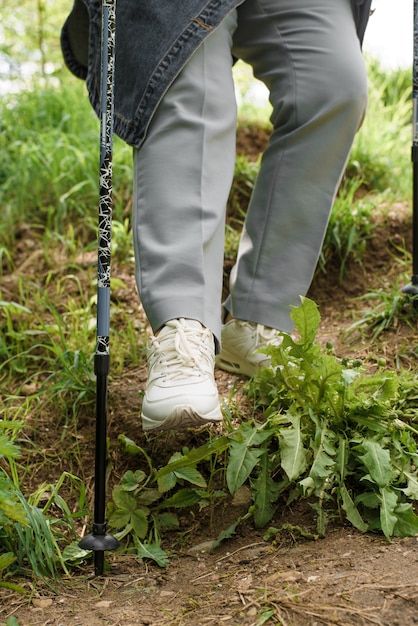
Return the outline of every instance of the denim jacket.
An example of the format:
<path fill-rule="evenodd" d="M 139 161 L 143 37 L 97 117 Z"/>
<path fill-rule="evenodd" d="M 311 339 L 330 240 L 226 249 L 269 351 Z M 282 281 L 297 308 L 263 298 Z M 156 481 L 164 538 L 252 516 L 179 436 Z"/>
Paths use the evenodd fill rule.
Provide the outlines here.
<path fill-rule="evenodd" d="M 228 14 L 244 0 L 188 0 L 182 3 L 171 0 L 116 0 L 116 39 L 114 105 L 114 130 L 124 141 L 133 146 L 140 147 L 145 138 L 150 120 L 163 95 L 191 55 L 204 39 L 222 20 Z M 75 0 L 73 8 L 63 27 L 61 34 L 61 46 L 65 62 L 74 75 L 86 81 L 90 101 L 97 114 L 100 115 L 101 0 Z M 359 37 L 362 41 L 368 18 L 371 0 L 351 0 Z"/>

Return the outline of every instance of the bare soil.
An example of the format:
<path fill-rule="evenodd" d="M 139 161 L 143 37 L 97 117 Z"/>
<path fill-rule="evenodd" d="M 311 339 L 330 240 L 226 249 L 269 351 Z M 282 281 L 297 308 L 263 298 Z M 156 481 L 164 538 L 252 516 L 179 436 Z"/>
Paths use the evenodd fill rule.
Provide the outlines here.
<path fill-rule="evenodd" d="M 21 626 L 47 626 L 150 625 L 157 626 L 226 625 L 259 626 L 263 625 L 302 626 L 353 625 L 408 626 L 418 623 L 418 538 L 395 539 L 390 544 L 384 537 L 360 533 L 337 518 L 331 523 L 325 538 L 316 539 L 314 512 L 306 501 L 287 507 L 283 502 L 271 524 L 283 528 L 274 542 L 264 542 L 263 533 L 248 523 L 238 527 L 237 534 L 214 551 L 210 551 L 210 541 L 248 508 L 249 493 L 244 487 L 233 500 L 215 507 L 213 511 L 183 515 L 180 532 L 164 538 L 163 547 L 170 552 L 170 563 L 167 569 L 116 553 L 107 553 L 109 569 L 103 578 L 94 577 L 92 562 L 85 563 L 67 579 L 56 583 L 53 589 L 40 581 L 22 580 L 29 593 L 25 596 L 0 588 L 0 625 L 13 615 Z M 416 328 L 408 324 L 396 324 L 371 344 L 364 335 L 347 331 L 354 319 L 374 303 L 357 298 L 380 288 L 389 289 L 399 281 L 405 250 L 411 250 L 411 214 L 405 206 L 399 204 L 388 208 L 367 245 L 362 263 L 350 263 L 342 285 L 338 280 L 338 263 L 327 268 L 327 274 L 317 272 L 308 295 L 318 303 L 322 318 L 319 342 L 332 342 L 339 356 L 357 356 L 366 360 L 372 369 L 377 357 L 385 357 L 388 368 L 416 368 Z M 135 460 L 123 453 L 118 444 L 118 434 L 125 434 L 147 450 L 156 467 L 163 465 L 174 451 L 204 443 L 208 434 L 207 429 L 144 437 L 139 422 L 140 390 L 144 388 L 147 371 L 141 366 L 109 379 L 109 423 L 111 483 L 117 483 L 127 469 L 136 469 Z M 62 455 L 60 440 L 62 422 L 53 415 L 36 416 L 36 427 L 27 429 L 39 457 L 31 459 L 31 481 L 37 486 L 44 480 L 51 481 L 65 469 L 82 476 L 92 496 L 94 426 L 90 415 L 80 416 L 76 433 L 70 433 L 65 441 L 67 455 Z M 68 270 L 58 249 L 48 261 L 34 249 L 31 264 L 26 263 L 30 239 L 27 235 L 20 243 L 13 274 L 3 276 L 1 286 L 4 297 L 18 298 L 18 275 L 30 280 L 44 280 L 52 265 L 56 272 Z M 243 389 L 245 380 L 222 372 L 216 372 L 220 393 L 229 403 L 234 389 L 232 410 L 236 419 L 243 419 L 250 410 Z M 132 264 L 125 264 L 112 270 L 132 289 L 111 296 L 138 313 L 141 329 L 146 323 L 136 295 Z M 265 139 L 249 129 L 239 138 L 238 149 L 256 156 L 263 147 Z M 92 280 L 88 268 L 80 273 L 80 280 Z M 82 464 L 76 454 L 67 454 L 72 446 L 82 453 Z"/>

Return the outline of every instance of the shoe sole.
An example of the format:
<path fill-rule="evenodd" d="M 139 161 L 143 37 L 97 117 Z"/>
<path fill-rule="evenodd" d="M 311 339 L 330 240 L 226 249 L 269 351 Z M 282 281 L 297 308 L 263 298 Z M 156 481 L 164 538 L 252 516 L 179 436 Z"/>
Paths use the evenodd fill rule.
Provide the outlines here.
<path fill-rule="evenodd" d="M 154 419 L 147 417 L 143 412 L 141 415 L 143 429 L 145 432 L 158 431 L 181 430 L 209 424 L 213 422 L 220 422 L 223 418 L 219 406 L 207 415 L 203 416 L 195 412 L 190 406 L 184 405 L 179 405 L 173 409 L 163 422 L 158 422 Z"/>

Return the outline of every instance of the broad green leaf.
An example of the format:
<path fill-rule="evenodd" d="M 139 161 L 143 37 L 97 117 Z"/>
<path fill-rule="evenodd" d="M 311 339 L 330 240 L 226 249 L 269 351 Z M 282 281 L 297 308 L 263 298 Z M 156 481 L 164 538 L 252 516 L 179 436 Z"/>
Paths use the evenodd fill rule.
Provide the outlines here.
<path fill-rule="evenodd" d="M 359 494 L 356 498 L 356 502 L 363 504 L 366 508 L 370 509 L 374 509 L 378 508 L 380 504 L 380 500 L 379 495 L 375 492 L 364 492 Z"/>
<path fill-rule="evenodd" d="M 133 512 L 137 506 L 136 499 L 132 493 L 124 491 L 120 488 L 115 488 L 112 493 L 112 497 L 114 502 L 119 509 L 125 510 L 129 512 Z"/>
<path fill-rule="evenodd" d="M 406 496 L 416 500 L 418 497 L 418 480 L 417 473 L 408 472 L 404 470 L 403 473 L 407 480 L 407 487 L 402 490 Z"/>
<path fill-rule="evenodd" d="M 187 465 L 171 472 L 167 474 L 160 475 L 157 480 L 158 484 L 158 488 L 161 493 L 168 491 L 177 485 L 177 480 L 184 480 L 198 487 L 207 487 L 206 481 L 198 470 L 193 465 Z M 170 459 L 169 464 L 184 458 L 180 452 L 176 452 Z"/>
<path fill-rule="evenodd" d="M 371 479 L 380 487 L 385 487 L 390 484 L 396 475 L 391 462 L 389 451 L 381 446 L 381 444 L 374 440 L 366 439 L 362 442 L 361 447 L 367 452 L 359 457 L 369 472 Z"/>
<path fill-rule="evenodd" d="M 157 501 L 162 497 L 160 492 L 156 489 L 143 489 L 137 497 L 137 503 L 146 506 L 153 504 Z"/>
<path fill-rule="evenodd" d="M 257 478 L 253 483 L 254 513 L 254 521 L 256 528 L 262 528 L 270 521 L 274 514 L 276 507 L 272 506 L 276 502 L 280 492 L 280 485 L 274 481 L 271 475 L 271 469 L 267 452 L 266 451 L 260 459 L 259 468 L 259 472 Z"/>
<path fill-rule="evenodd" d="M 175 487 L 177 480 L 176 476 L 174 472 L 169 473 L 158 476 L 157 480 L 158 488 L 159 492 L 163 494 Z"/>
<path fill-rule="evenodd" d="M 142 509 L 137 509 L 131 514 L 130 522 L 135 533 L 138 537 L 142 539 L 146 536 L 148 528 L 148 519 L 146 514 Z"/>
<path fill-rule="evenodd" d="M 146 477 L 146 475 L 142 470 L 138 470 L 134 472 L 130 470 L 123 475 L 121 483 L 122 488 L 126 491 L 134 491 L 138 487 L 140 483 L 144 481 Z"/>
<path fill-rule="evenodd" d="M 335 458 L 336 452 L 331 432 L 329 430 L 327 420 L 318 421 L 310 409 L 310 414 L 312 415 L 317 426 L 316 430 L 314 443 L 315 447 L 313 451 L 314 455 L 311 464 L 309 475 L 315 482 L 316 486 L 322 487 L 325 480 L 329 478 L 331 482 L 334 482 L 335 467 L 336 463 Z"/>
<path fill-rule="evenodd" d="M 341 373 L 341 377 L 343 382 L 346 387 L 349 387 L 353 382 L 359 375 L 360 374 L 359 370 L 351 369 L 343 369 Z"/>
<path fill-rule="evenodd" d="M 253 424 L 245 422 L 241 424 L 238 430 L 234 431 L 230 436 L 232 440 L 242 444 L 247 447 L 254 447 L 260 445 L 274 434 L 272 430 L 265 429 L 264 424 Z"/>
<path fill-rule="evenodd" d="M 6 552 L 8 553 L 1 554 L 0 557 L 0 579 L 1 577 L 3 572 L 16 560 L 16 556 L 11 552 Z"/>
<path fill-rule="evenodd" d="M 4 435 L 0 435 L 0 457 L 13 458 L 18 458 L 20 455 L 20 451 L 18 447 L 8 437 Z"/>
<path fill-rule="evenodd" d="M 161 493 L 165 493 L 170 490 L 174 488 L 177 483 L 177 477 L 174 471 L 169 472 L 171 473 L 160 475 L 157 479 L 158 489 Z M 178 460 L 183 458 L 183 454 L 180 452 L 175 452 L 170 458 L 168 464 L 170 464 Z"/>
<path fill-rule="evenodd" d="M 130 521 L 132 512 L 120 509 L 118 509 L 111 513 L 108 520 L 109 524 L 112 528 L 120 529 L 126 527 Z"/>
<path fill-rule="evenodd" d="M 231 435 L 230 453 L 226 476 L 228 488 L 231 494 L 236 493 L 237 489 L 247 480 L 256 465 L 261 454 L 263 454 L 263 449 L 254 449 L 255 446 L 259 446 L 267 440 L 272 435 L 272 431 L 267 430 L 261 425 L 252 425 L 244 422 L 239 429 Z"/>
<path fill-rule="evenodd" d="M 263 449 L 252 449 L 242 442 L 232 441 L 230 448 L 230 456 L 226 474 L 228 488 L 231 494 L 235 494 L 239 487 L 247 480 L 255 466 L 257 465 L 259 458 L 263 453 Z"/>
<path fill-rule="evenodd" d="M 191 506 L 199 502 L 201 498 L 200 494 L 193 489 L 186 488 L 178 491 L 172 496 L 166 500 L 159 506 L 164 506 L 164 508 L 186 508 Z"/>
<path fill-rule="evenodd" d="M 397 518 L 397 520 L 393 534 L 399 537 L 416 536 L 418 533 L 418 516 L 414 513 L 412 503 L 402 503 L 396 507 L 395 511 Z"/>
<path fill-rule="evenodd" d="M 301 305 L 298 307 L 291 307 L 292 309 L 290 316 L 300 334 L 302 344 L 307 345 L 313 344 L 318 331 L 320 320 L 320 316 L 317 305 L 311 300 L 305 297 L 301 297 Z"/>
<path fill-rule="evenodd" d="M 202 475 L 196 468 L 188 466 L 175 471 L 174 473 L 178 479 L 184 480 L 199 487 L 204 488 L 207 486 L 207 482 Z"/>
<path fill-rule="evenodd" d="M 298 358 L 303 358 L 304 352 L 302 347 L 289 335 L 285 333 L 281 333 L 282 341 L 280 345 L 270 345 L 260 351 L 271 357 L 271 361 L 273 368 L 280 366 L 279 370 L 275 369 L 274 375 L 280 379 L 282 378 L 286 380 L 290 373 L 293 375 L 297 375 L 298 371 L 294 360 L 291 360 L 289 355 Z M 270 370 L 264 373 L 271 377 L 272 373 Z M 289 369 L 289 362 L 291 367 L 291 373 Z"/>
<path fill-rule="evenodd" d="M 347 518 L 351 523 L 355 527 L 362 532 L 366 532 L 368 529 L 368 525 L 364 522 L 353 501 L 344 483 L 340 485 L 339 491 L 342 499 L 342 507 L 346 513 Z"/>
<path fill-rule="evenodd" d="M 20 523 L 23 525 L 28 525 L 28 514 L 23 504 L 18 500 L 19 494 L 22 499 L 24 497 L 20 494 L 13 491 L 13 484 L 7 479 L 0 479 L 0 516 L 2 513 L 10 520 Z"/>
<path fill-rule="evenodd" d="M 178 451 L 172 454 L 170 458 L 169 459 L 168 464 L 170 464 L 180 459 L 182 459 L 187 452 L 188 451 L 187 448 L 184 452 L 184 453 Z"/>
<path fill-rule="evenodd" d="M 323 449 L 322 450 L 316 451 L 314 459 L 309 472 L 310 479 L 313 479 L 316 489 L 322 489 L 326 480 L 330 486 L 334 483 L 335 477 L 335 460 L 327 455 Z"/>
<path fill-rule="evenodd" d="M 198 448 L 190 450 L 187 454 L 176 460 L 169 463 L 158 471 L 156 475 L 157 480 L 162 476 L 184 467 L 197 465 L 196 464 L 201 461 L 209 458 L 214 454 L 219 454 L 226 450 L 230 444 L 229 438 L 225 436 L 220 437 L 212 440 Z"/>
<path fill-rule="evenodd" d="M 62 554 L 64 561 L 72 563 L 75 563 L 84 559 L 90 554 L 90 550 L 85 550 L 79 547 L 78 542 L 79 541 L 75 541 L 65 547 Z"/>
<path fill-rule="evenodd" d="M 336 457 L 336 470 L 340 477 L 341 481 L 344 481 L 346 474 L 348 470 L 347 468 L 349 455 L 349 446 L 347 440 L 343 434 L 339 440 Z"/>
<path fill-rule="evenodd" d="M 373 393 L 373 398 L 380 402 L 385 401 L 393 401 L 396 396 L 399 387 L 398 378 L 395 372 L 385 372 L 385 374 L 380 374 L 378 378 L 379 382 L 377 390 Z"/>
<path fill-rule="evenodd" d="M 178 517 L 174 513 L 168 512 L 163 512 L 157 515 L 157 525 L 159 529 L 164 530 L 175 530 L 179 528 L 179 521 Z"/>
<path fill-rule="evenodd" d="M 141 541 L 137 540 L 135 543 L 137 551 L 137 555 L 139 558 L 148 559 L 155 561 L 159 566 L 164 568 L 168 566 L 169 562 L 166 552 L 162 550 L 160 546 L 156 544 L 150 544 L 146 542 L 142 543 Z"/>
<path fill-rule="evenodd" d="M 392 404 L 398 396 L 399 379 L 396 373 L 387 371 L 365 376 L 359 376 L 354 380 L 350 390 L 353 395 L 353 401 L 356 397 L 361 404 L 367 406 L 368 410 L 373 409 L 376 415 L 382 413 L 388 403 Z"/>
<path fill-rule="evenodd" d="M 307 466 L 307 453 L 303 445 L 302 436 L 300 425 L 300 416 L 292 416 L 293 425 L 288 428 L 280 428 L 279 435 L 281 459 L 281 466 L 286 473 L 290 481 L 297 479 L 305 470 Z"/>
<path fill-rule="evenodd" d="M 393 491 L 386 487 L 380 489 L 380 514 L 381 530 L 388 539 L 394 534 L 394 529 L 397 522 L 397 517 L 395 513 L 395 509 L 397 504 L 397 495 Z"/>

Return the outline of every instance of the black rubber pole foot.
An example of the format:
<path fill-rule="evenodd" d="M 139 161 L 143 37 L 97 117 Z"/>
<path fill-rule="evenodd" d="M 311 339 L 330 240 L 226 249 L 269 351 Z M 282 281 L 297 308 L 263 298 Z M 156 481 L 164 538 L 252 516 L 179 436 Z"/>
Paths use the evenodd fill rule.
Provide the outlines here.
<path fill-rule="evenodd" d="M 118 540 L 108 533 L 101 533 L 95 534 L 94 532 L 86 536 L 78 542 L 79 547 L 85 550 L 90 550 L 94 552 L 94 567 L 96 576 L 102 576 L 104 572 L 104 552 L 117 549 L 120 545 Z"/>
<path fill-rule="evenodd" d="M 412 281 L 401 289 L 402 293 L 404 293 L 413 297 L 413 305 L 415 309 L 418 309 L 418 275 L 413 274 L 415 275 L 412 276 Z"/>
<path fill-rule="evenodd" d="M 120 546 L 119 541 L 109 534 L 93 534 L 86 535 L 79 543 L 79 547 L 85 550 L 100 551 L 116 550 Z"/>

